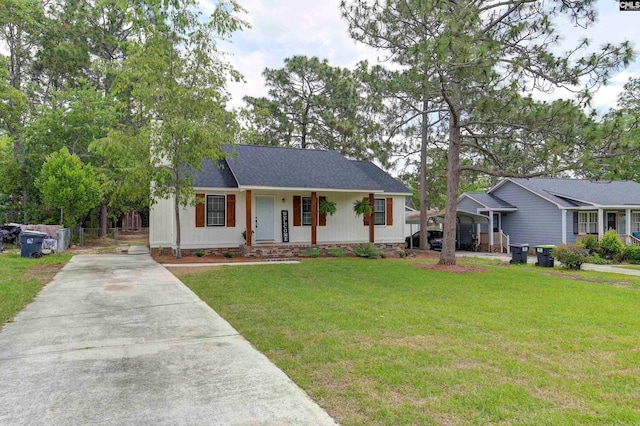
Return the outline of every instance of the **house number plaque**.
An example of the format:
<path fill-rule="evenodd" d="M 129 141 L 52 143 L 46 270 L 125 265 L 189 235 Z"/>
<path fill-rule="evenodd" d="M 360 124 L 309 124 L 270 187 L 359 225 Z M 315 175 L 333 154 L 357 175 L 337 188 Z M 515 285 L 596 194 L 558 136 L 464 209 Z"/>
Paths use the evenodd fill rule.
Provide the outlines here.
<path fill-rule="evenodd" d="M 288 216 L 288 212 L 287 210 L 283 210 L 281 211 L 282 235 L 282 241 L 285 242 L 289 242 L 289 227 Z"/>

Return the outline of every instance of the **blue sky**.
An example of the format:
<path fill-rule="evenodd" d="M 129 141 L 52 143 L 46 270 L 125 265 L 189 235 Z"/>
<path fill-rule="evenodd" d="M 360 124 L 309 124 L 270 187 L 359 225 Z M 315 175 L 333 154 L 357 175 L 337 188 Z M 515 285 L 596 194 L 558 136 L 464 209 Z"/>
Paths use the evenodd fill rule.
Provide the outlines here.
<path fill-rule="evenodd" d="M 241 106 L 243 95 L 264 96 L 266 91 L 261 73 L 266 68 L 281 68 L 285 58 L 295 55 L 317 56 L 322 59 L 328 59 L 333 66 L 351 67 L 363 58 L 375 63 L 380 54 L 361 44 L 357 44 L 347 35 L 347 23 L 340 15 L 339 0 L 240 0 L 240 4 L 249 11 L 246 17 L 253 27 L 236 34 L 231 44 L 222 46 L 230 55 L 229 60 L 245 77 L 247 83 L 230 85 L 233 106 Z M 619 12 L 619 2 L 615 0 L 601 0 L 597 3 L 599 11 L 599 22 L 586 31 L 568 24 L 563 30 L 565 36 L 564 43 L 568 48 L 579 38 L 588 37 L 592 42 L 592 46 L 596 47 L 608 42 L 630 41 L 640 50 L 640 12 Z M 613 105 L 622 86 L 630 76 L 640 76 L 640 61 L 636 60 L 630 66 L 613 77 L 608 85 L 597 92 L 593 105 L 602 111 Z M 205 10 L 211 0 L 200 0 Z"/>

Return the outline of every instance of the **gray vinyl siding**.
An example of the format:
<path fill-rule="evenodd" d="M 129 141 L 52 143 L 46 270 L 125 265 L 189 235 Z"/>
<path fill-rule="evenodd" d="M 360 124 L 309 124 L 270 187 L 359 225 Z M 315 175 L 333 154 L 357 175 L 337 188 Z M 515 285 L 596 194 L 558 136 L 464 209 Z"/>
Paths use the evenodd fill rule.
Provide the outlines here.
<path fill-rule="evenodd" d="M 566 242 L 569 244 L 575 244 L 576 242 L 576 236 L 573 232 L 574 227 L 573 224 L 573 216 L 574 210 L 567 210 L 566 213 L 566 227 L 567 225 L 566 234 Z"/>
<path fill-rule="evenodd" d="M 562 241 L 562 232 L 561 211 L 557 206 L 530 192 L 510 182 L 509 181 L 492 193 L 510 204 L 517 206 L 518 210 L 514 212 L 509 212 L 502 217 L 502 228 L 505 234 L 509 235 L 511 244 L 528 244 L 532 245 L 545 244 L 561 245 Z M 572 221 L 567 220 L 567 229 L 572 228 Z"/>
<path fill-rule="evenodd" d="M 484 206 L 474 201 L 467 197 L 463 197 L 458 203 L 458 210 L 463 210 L 474 213 L 477 213 L 477 210 L 485 208 Z M 487 224 L 481 224 L 481 232 L 487 232 L 488 226 Z M 486 215 L 486 212 L 479 213 Z"/>
<path fill-rule="evenodd" d="M 458 209 L 460 210 L 464 210 L 469 212 L 476 213 L 478 208 L 483 208 L 483 206 L 467 197 L 463 197 L 458 203 Z"/>

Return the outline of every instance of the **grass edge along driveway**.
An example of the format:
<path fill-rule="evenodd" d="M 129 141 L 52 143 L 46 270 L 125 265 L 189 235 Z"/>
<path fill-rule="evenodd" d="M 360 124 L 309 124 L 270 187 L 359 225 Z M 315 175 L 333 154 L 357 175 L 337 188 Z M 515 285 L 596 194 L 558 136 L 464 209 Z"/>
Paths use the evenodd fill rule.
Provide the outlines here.
<path fill-rule="evenodd" d="M 69 261 L 72 256 L 68 254 L 56 254 L 44 256 L 39 259 L 22 258 L 19 254 L 11 253 L 2 253 L 0 257 L 0 333 L 2 325 L 12 320 L 19 311 L 32 301 L 45 284 L 49 283 L 58 271 Z"/>
<path fill-rule="evenodd" d="M 271 265 L 248 267 L 224 267 L 179 276 L 187 285 L 264 353 L 342 424 L 549 424 L 640 424 L 640 291 L 640 280 L 634 277 L 583 272 L 564 275 L 528 266 L 509 266 L 477 262 L 489 271 L 459 274 L 420 269 L 409 261 L 344 259 L 312 259 L 297 265 Z"/>

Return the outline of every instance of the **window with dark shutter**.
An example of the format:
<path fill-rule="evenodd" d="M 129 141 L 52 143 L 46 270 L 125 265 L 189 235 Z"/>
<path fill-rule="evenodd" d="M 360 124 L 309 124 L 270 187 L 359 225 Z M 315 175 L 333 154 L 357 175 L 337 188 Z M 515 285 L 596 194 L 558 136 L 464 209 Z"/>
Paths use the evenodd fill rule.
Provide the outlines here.
<path fill-rule="evenodd" d="M 236 221 L 236 194 L 227 194 L 227 200 L 226 204 L 227 212 L 226 227 L 235 227 L 236 225 L 235 221 Z"/>
<path fill-rule="evenodd" d="M 301 226 L 302 210 L 302 205 L 301 196 L 293 196 L 293 226 Z"/>
<path fill-rule="evenodd" d="M 318 227 L 319 226 L 326 226 L 327 218 L 327 214 L 325 213 L 319 213 Z M 326 197 L 324 196 L 320 196 L 319 199 L 319 205 L 323 205 L 321 204 L 326 201 Z"/>
<path fill-rule="evenodd" d="M 195 224 L 196 228 L 205 226 L 205 205 L 204 200 L 205 194 L 200 193 L 196 194 L 195 217 Z"/>
<path fill-rule="evenodd" d="M 221 195 L 207 195 L 206 212 L 206 226 L 225 226 L 225 212 L 226 214 L 225 196 Z"/>

